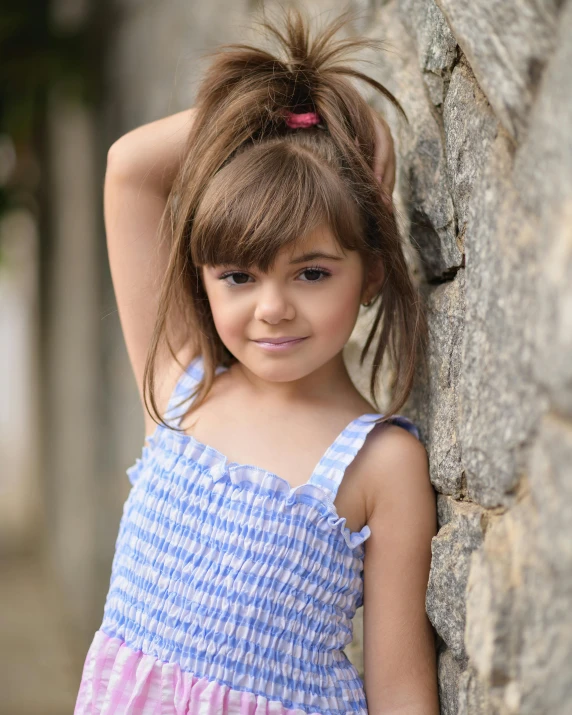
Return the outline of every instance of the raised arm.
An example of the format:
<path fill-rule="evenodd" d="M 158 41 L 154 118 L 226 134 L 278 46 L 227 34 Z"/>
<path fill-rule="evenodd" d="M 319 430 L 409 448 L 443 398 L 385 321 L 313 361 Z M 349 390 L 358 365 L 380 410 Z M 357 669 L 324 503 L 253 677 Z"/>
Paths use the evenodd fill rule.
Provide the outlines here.
<path fill-rule="evenodd" d="M 158 227 L 174 180 L 179 168 L 186 142 L 194 117 L 194 109 L 189 109 L 142 126 L 122 136 L 109 148 L 104 188 L 104 212 L 107 244 L 111 273 L 124 339 L 141 398 L 143 394 L 143 372 L 156 318 L 162 280 L 168 264 L 169 242 L 159 240 Z M 166 352 L 158 355 L 156 393 L 158 405 L 163 412 L 180 368 Z M 192 353 L 191 336 L 171 332 L 178 358 L 185 361 Z M 146 412 L 145 417 L 146 434 L 150 434 L 156 425 Z M 183 321 L 174 316 L 168 316 L 172 325 L 184 325 Z"/>

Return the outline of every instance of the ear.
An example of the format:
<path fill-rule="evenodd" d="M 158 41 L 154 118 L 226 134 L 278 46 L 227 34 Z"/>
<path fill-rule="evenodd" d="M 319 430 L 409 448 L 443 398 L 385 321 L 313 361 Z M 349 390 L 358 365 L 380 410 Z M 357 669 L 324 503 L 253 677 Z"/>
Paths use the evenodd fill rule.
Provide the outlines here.
<path fill-rule="evenodd" d="M 371 259 L 370 258 L 364 278 L 364 283 L 361 300 L 366 303 L 370 301 L 381 291 L 385 278 L 385 269 L 381 258 Z"/>

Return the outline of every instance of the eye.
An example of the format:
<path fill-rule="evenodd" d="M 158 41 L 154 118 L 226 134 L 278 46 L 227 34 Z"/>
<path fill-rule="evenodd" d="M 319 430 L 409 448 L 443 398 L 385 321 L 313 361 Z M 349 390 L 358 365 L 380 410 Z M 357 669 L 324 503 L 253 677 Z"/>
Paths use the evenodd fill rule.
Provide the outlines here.
<path fill-rule="evenodd" d="M 319 282 L 331 276 L 331 273 L 328 271 L 319 267 L 310 267 L 303 270 L 299 275 L 299 277 L 305 275 L 307 279 L 303 279 L 303 282 Z"/>
<path fill-rule="evenodd" d="M 250 277 L 247 273 L 241 272 L 233 271 L 235 272 L 228 272 L 223 274 L 218 278 L 225 281 L 228 285 L 232 286 L 243 285 L 247 283 Z"/>

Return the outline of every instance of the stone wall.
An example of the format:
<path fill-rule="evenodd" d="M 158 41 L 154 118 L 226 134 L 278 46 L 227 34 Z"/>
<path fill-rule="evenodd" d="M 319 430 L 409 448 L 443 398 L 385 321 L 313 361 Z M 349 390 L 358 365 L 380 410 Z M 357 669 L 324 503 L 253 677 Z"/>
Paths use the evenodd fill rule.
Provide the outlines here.
<path fill-rule="evenodd" d="M 430 460 L 431 479 L 438 493 L 439 531 L 432 544 L 433 557 L 426 603 L 428 615 L 438 634 L 441 709 L 443 714 L 562 715 L 572 712 L 572 246 L 572 2 L 523 0 L 393 0 L 366 10 L 363 30 L 386 41 L 389 50 L 375 60 L 375 75 L 393 91 L 408 114 L 408 125 L 387 110 L 399 146 L 398 201 L 404 228 L 419 251 L 414 268 L 426 298 L 430 321 L 429 380 L 418 385 L 408 412 L 420 424 Z"/>

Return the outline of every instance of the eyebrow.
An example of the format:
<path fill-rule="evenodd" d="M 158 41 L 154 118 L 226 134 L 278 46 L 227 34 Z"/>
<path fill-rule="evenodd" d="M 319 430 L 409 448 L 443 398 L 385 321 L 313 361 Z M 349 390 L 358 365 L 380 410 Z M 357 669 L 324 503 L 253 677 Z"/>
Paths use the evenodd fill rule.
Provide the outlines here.
<path fill-rule="evenodd" d="M 318 259 L 342 260 L 342 257 L 338 255 L 335 255 L 322 252 L 311 252 L 302 255 L 291 260 L 290 263 L 292 264 L 305 262 Z"/>

